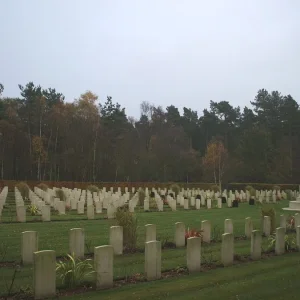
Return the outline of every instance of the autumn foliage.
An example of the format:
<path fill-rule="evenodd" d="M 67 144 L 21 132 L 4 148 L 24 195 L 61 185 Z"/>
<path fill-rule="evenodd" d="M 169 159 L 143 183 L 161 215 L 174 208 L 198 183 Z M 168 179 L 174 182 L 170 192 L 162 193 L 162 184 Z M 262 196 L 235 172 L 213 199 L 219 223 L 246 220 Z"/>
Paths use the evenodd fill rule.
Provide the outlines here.
<path fill-rule="evenodd" d="M 220 186 L 221 186 L 224 173 L 225 173 L 226 166 L 228 159 L 228 152 L 226 148 L 224 146 L 223 142 L 219 140 L 213 140 L 208 144 L 205 156 L 203 158 L 203 164 L 205 172 L 207 172 L 212 175 L 213 175 L 214 182 Z"/>

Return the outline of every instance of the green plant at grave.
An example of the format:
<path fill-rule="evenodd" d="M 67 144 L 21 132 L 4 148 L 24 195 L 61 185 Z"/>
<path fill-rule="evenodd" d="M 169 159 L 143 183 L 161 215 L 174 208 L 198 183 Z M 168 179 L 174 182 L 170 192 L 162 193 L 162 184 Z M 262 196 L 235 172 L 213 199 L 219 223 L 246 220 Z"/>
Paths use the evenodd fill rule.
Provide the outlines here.
<path fill-rule="evenodd" d="M 176 197 L 179 193 L 180 191 L 180 186 L 177 184 L 173 184 L 170 186 L 170 190 L 172 190 L 175 194 Z"/>
<path fill-rule="evenodd" d="M 220 191 L 220 187 L 218 185 L 214 184 L 210 186 L 210 189 L 215 192 L 219 192 Z"/>
<path fill-rule="evenodd" d="M 56 197 L 60 199 L 60 201 L 64 201 L 66 200 L 66 196 L 63 190 L 61 189 L 56 189 Z"/>
<path fill-rule="evenodd" d="M 250 192 L 250 190 L 254 189 L 253 186 L 249 185 L 248 184 L 245 188 L 245 190 Z"/>
<path fill-rule="evenodd" d="M 116 225 L 118 226 L 122 226 L 123 228 L 123 241 L 124 249 L 127 250 L 135 250 L 137 247 L 137 234 L 138 224 L 137 219 L 134 215 L 133 213 L 129 212 L 128 207 L 123 206 L 125 207 L 118 208 L 115 215 L 116 217 Z"/>
<path fill-rule="evenodd" d="M 99 188 L 97 186 L 93 185 L 88 185 L 86 189 L 92 193 L 93 195 L 94 192 L 98 193 L 99 192 Z"/>
<path fill-rule="evenodd" d="M 37 216 L 40 212 L 37 207 L 38 206 L 36 206 L 32 204 L 28 206 L 27 209 L 27 210 L 31 216 Z"/>
<path fill-rule="evenodd" d="M 157 241 L 161 241 L 161 245 L 162 249 L 169 248 L 176 248 L 176 246 L 174 242 L 173 242 L 171 237 L 167 235 L 163 235 L 165 236 L 161 236 L 157 237 Z"/>
<path fill-rule="evenodd" d="M 38 188 L 44 191 L 47 191 L 49 189 L 48 185 L 47 185 L 44 183 L 39 183 L 37 186 Z"/>
<path fill-rule="evenodd" d="M 59 261 L 56 265 L 56 272 L 58 277 L 61 282 L 65 287 L 72 288 L 77 287 L 83 285 L 86 280 L 94 274 L 94 270 L 91 259 L 86 259 L 82 260 L 74 257 L 74 255 L 68 254 L 64 259 Z"/>
<path fill-rule="evenodd" d="M 28 183 L 23 182 L 19 182 L 16 186 L 20 193 L 23 199 L 25 200 L 29 199 L 29 193 L 30 189 L 28 185 L 26 184 Z"/>
<path fill-rule="evenodd" d="M 274 208 L 271 208 L 267 206 L 263 205 L 261 207 L 261 214 L 262 218 L 265 216 L 269 216 L 271 220 L 271 232 L 274 232 L 276 227 L 276 212 Z"/>
<path fill-rule="evenodd" d="M 285 235 L 285 251 L 290 251 L 296 249 L 296 242 L 294 237 L 287 235 Z M 275 249 L 276 240 L 276 236 L 275 235 L 271 235 L 268 239 L 269 242 L 267 250 L 270 251 L 274 251 Z"/>
<path fill-rule="evenodd" d="M 145 195 L 145 191 L 141 188 L 139 188 L 138 193 L 138 204 L 139 206 L 143 206 L 144 205 Z"/>

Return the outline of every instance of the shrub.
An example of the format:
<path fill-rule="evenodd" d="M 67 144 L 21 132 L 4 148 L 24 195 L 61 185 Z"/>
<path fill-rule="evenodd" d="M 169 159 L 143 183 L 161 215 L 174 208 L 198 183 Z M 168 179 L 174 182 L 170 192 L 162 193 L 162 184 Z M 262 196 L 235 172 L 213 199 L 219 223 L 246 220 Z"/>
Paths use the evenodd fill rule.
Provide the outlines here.
<path fill-rule="evenodd" d="M 66 196 L 63 190 L 61 189 L 56 189 L 56 197 L 60 199 L 60 201 L 64 201 L 66 200 Z"/>
<path fill-rule="evenodd" d="M 144 204 L 145 196 L 145 192 L 141 187 L 138 191 L 138 204 L 139 206 L 143 206 Z"/>
<path fill-rule="evenodd" d="M 44 191 L 47 191 L 49 187 L 47 187 L 49 186 L 43 183 L 39 183 L 37 186 L 38 188 Z"/>
<path fill-rule="evenodd" d="M 132 213 L 128 211 L 128 207 L 124 206 L 125 207 L 118 208 L 116 214 L 116 225 L 124 227 L 123 228 L 123 241 L 124 249 L 131 250 L 132 250 L 136 249 L 137 245 L 137 231 L 138 225 L 137 220 L 133 213 Z"/>
<path fill-rule="evenodd" d="M 287 195 L 287 199 L 289 200 L 293 200 L 293 198 L 294 198 L 292 194 L 292 190 L 287 190 L 285 191 Z"/>
<path fill-rule="evenodd" d="M 271 232 L 274 232 L 276 227 L 276 213 L 274 208 L 266 207 L 267 206 L 262 206 L 261 209 L 261 216 L 263 217 L 265 216 L 269 216 L 271 220 Z"/>
<path fill-rule="evenodd" d="M 245 190 L 251 192 L 249 191 L 253 189 L 253 186 L 249 185 L 248 184 L 245 188 Z"/>
<path fill-rule="evenodd" d="M 157 209 L 157 204 L 155 198 L 150 198 L 149 201 L 149 208 L 152 209 Z"/>
<path fill-rule="evenodd" d="M 56 270 L 57 274 L 63 285 L 69 288 L 72 288 L 77 287 L 83 284 L 85 280 L 89 277 L 94 273 L 92 264 L 90 259 L 83 260 L 77 259 L 74 258 L 74 255 L 70 255 L 68 254 L 66 258 L 62 261 L 59 261 L 56 265 Z"/>
<path fill-rule="evenodd" d="M 30 199 L 29 198 L 29 193 L 30 189 L 28 185 L 24 182 L 21 182 L 16 185 L 16 186 L 24 200 Z"/>
<path fill-rule="evenodd" d="M 170 186 L 170 190 L 172 190 L 176 196 L 179 194 L 180 190 L 180 186 L 177 184 L 173 184 Z"/>
<path fill-rule="evenodd" d="M 211 185 L 210 189 L 215 192 L 219 192 L 220 190 L 219 186 L 216 184 L 212 184 L 214 185 Z"/>
<path fill-rule="evenodd" d="M 88 185 L 86 189 L 92 193 L 93 195 L 94 192 L 98 193 L 99 192 L 99 188 L 97 186 L 93 185 Z"/>

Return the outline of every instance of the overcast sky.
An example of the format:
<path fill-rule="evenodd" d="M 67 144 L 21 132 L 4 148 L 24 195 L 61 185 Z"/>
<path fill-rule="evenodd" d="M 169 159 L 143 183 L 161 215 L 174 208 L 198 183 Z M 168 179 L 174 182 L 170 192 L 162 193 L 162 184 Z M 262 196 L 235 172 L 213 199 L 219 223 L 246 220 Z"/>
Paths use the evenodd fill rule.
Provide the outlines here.
<path fill-rule="evenodd" d="M 123 106 L 129 116 L 139 117 L 141 101 L 147 101 L 165 107 L 172 104 L 181 108 L 185 106 L 198 111 L 201 116 L 203 108 L 209 108 L 209 101 L 228 101 L 235 106 L 248 106 L 260 88 L 279 91 L 283 94 L 290 94 L 299 102 L 300 96 L 300 0 L 132 0 L 0 0 L 0 81 L 5 87 L 4 96 L 19 96 L 18 84 L 24 85 L 30 81 L 45 88 L 52 87 L 65 95 L 67 101 L 71 101 L 85 91 L 90 90 L 98 95 L 102 103 L 108 94 Z"/>

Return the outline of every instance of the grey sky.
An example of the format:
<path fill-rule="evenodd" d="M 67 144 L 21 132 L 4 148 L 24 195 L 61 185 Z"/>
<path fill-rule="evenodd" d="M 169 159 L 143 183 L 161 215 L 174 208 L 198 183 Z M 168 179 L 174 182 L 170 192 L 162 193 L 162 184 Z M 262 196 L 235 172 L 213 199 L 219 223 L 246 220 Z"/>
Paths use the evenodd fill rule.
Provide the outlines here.
<path fill-rule="evenodd" d="M 171 104 L 181 108 L 185 106 L 198 111 L 201 116 L 203 109 L 209 107 L 209 100 L 218 101 L 226 100 L 235 106 L 249 106 L 258 89 L 278 90 L 284 94 L 291 94 L 296 100 L 300 99 L 299 79 L 300 75 L 300 0 L 294 0 L 149 0 L 6 0 L 0 0 L 0 80 L 5 86 L 4 96 L 19 96 L 18 84 L 26 84 L 29 80 L 46 88 L 52 87 L 65 95 L 68 102 L 87 90 L 97 93 L 102 103 L 108 94 L 126 108 L 128 115 L 138 117 L 142 100 L 166 107 Z"/>

